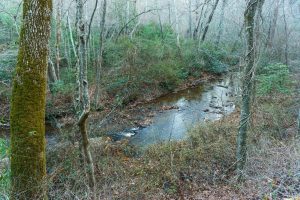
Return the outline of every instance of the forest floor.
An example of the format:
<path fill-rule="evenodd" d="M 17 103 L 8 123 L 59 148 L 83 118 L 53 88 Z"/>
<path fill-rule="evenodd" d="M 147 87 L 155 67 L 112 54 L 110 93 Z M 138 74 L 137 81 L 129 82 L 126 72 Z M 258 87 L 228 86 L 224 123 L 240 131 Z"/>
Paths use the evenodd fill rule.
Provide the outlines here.
<path fill-rule="evenodd" d="M 279 199 L 294 199 L 299 198 L 300 190 L 300 142 L 297 132 L 297 115 L 299 95 L 297 91 L 299 87 L 297 72 L 293 77 L 294 83 L 292 93 L 288 94 L 265 95 L 257 98 L 254 104 L 248 140 L 248 157 L 245 169 L 245 182 L 237 183 L 235 173 L 235 155 L 236 137 L 239 120 L 239 109 L 219 121 L 196 125 L 188 134 L 188 140 L 156 144 L 142 150 L 128 144 L 127 140 L 112 142 L 108 137 L 91 141 L 96 170 L 96 177 L 99 185 L 98 194 L 102 199 L 215 199 L 264 199 L 268 200 Z M 72 195 L 83 199 L 89 196 L 82 197 L 85 183 L 84 174 L 78 164 L 78 150 L 71 145 L 67 149 L 59 148 L 48 152 L 49 168 L 51 172 L 49 175 L 53 181 L 53 186 L 50 190 L 52 197 L 60 196 L 66 199 L 71 199 Z M 132 119 L 131 115 L 136 116 L 140 115 L 129 109 L 124 113 L 120 114 L 120 119 L 127 118 Z M 141 107 L 142 104 L 135 107 L 145 113 L 151 113 L 151 109 L 147 112 L 147 107 Z"/>
<path fill-rule="evenodd" d="M 100 109 L 92 109 L 89 119 L 90 128 L 89 132 L 91 137 L 95 137 L 104 136 L 108 134 L 122 131 L 129 127 L 146 127 L 152 123 L 152 118 L 158 113 L 166 110 L 175 109 L 177 107 L 160 106 L 162 105 L 154 103 L 158 98 L 190 88 L 197 87 L 202 84 L 206 84 L 214 80 L 222 78 L 220 77 L 222 76 L 204 73 L 199 78 L 191 77 L 172 91 L 163 90 L 156 90 L 146 96 L 141 95 L 137 100 L 133 101 L 126 105 L 119 105 L 114 102 L 114 99 L 106 95 L 102 97 Z M 48 93 L 48 101 L 46 113 L 47 113 L 47 134 L 56 134 L 63 131 L 63 137 L 74 137 L 75 141 L 77 137 L 73 135 L 76 131 L 77 127 L 73 127 L 77 119 L 73 109 L 74 106 L 73 97 L 69 95 L 61 94 L 57 94 L 54 96 L 50 93 Z M 91 97 L 95 87 L 91 85 Z M 9 111 L 7 103 L 6 105 L 6 112 Z"/>
<path fill-rule="evenodd" d="M 297 113 L 299 106 L 299 68 L 295 68 L 293 80 L 295 81 L 294 90 L 291 94 L 283 94 L 269 95 L 257 98 L 254 104 L 248 142 L 248 157 L 245 170 L 245 182 L 237 184 L 235 174 L 235 155 L 236 137 L 239 120 L 239 109 L 230 115 L 217 122 L 196 125 L 190 132 L 187 140 L 168 143 L 155 144 L 146 149 L 140 149 L 129 144 L 126 140 L 114 142 L 109 138 L 96 139 L 91 141 L 96 173 L 98 196 L 102 199 L 229 199 L 264 199 L 268 200 L 300 197 L 300 142 L 297 132 Z M 57 134 L 59 128 L 62 132 L 61 142 L 73 141 L 75 143 L 62 146 L 55 146 L 47 150 L 47 165 L 49 177 L 49 199 L 89 199 L 90 194 L 87 188 L 86 178 L 79 162 L 78 140 L 75 123 L 76 117 L 73 109 L 73 94 L 57 94 L 53 96 L 48 92 L 47 119 L 52 123 L 48 130 Z M 96 137 L 101 136 L 106 132 L 112 132 L 122 130 L 127 127 L 138 126 L 147 126 L 155 113 L 166 108 L 152 106 L 151 102 L 157 97 L 168 94 L 168 92 L 154 91 L 151 95 L 130 103 L 125 107 L 116 104 L 109 96 L 105 96 L 101 109 L 93 110 L 90 121 L 91 136 Z M 4 83 L 0 89 L 1 112 L 0 125 L 8 131 L 9 126 L 9 87 Z M 200 79 L 191 78 L 179 86 L 177 90 L 189 88 L 218 77 L 204 74 Z M 97 128 L 101 125 L 101 129 Z"/>
<path fill-rule="evenodd" d="M 92 148 L 96 170 L 96 176 L 99 187 L 99 196 L 103 199 L 222 199 L 281 199 L 295 196 L 300 193 L 299 182 L 299 169 L 300 142 L 298 137 L 294 113 L 283 112 L 291 102 L 287 96 L 273 98 L 261 99 L 254 114 L 249 136 L 248 157 L 245 172 L 246 181 L 242 183 L 237 183 L 234 171 L 235 165 L 235 141 L 239 117 L 239 110 L 219 121 L 206 124 L 201 124 L 192 129 L 187 140 L 153 145 L 142 151 L 130 145 L 126 141 L 112 142 L 108 138 L 92 142 Z M 60 147 L 54 148 L 48 152 L 48 166 L 51 171 L 49 175 L 54 185 L 51 189 L 52 197 L 61 196 L 67 199 L 71 192 L 84 200 L 82 192 L 85 181 L 84 175 L 78 164 L 78 151 L 71 146 L 65 149 Z M 275 105 L 272 109 L 268 106 L 271 102 Z M 77 189 L 74 189 L 75 184 Z"/>
<path fill-rule="evenodd" d="M 300 142 L 297 136 L 296 110 L 299 98 L 297 91 L 290 94 L 281 94 L 258 97 L 254 104 L 248 142 L 248 158 L 245 171 L 245 182 L 237 183 L 234 171 L 235 167 L 235 141 L 239 119 L 239 109 L 219 121 L 196 125 L 189 133 L 188 140 L 153 145 L 143 150 L 128 144 L 127 140 L 113 142 L 108 138 L 95 139 L 91 141 L 96 173 L 98 195 L 103 199 L 222 199 L 264 199 L 271 200 L 298 197 L 300 193 L 299 181 L 300 167 Z M 49 177 L 49 199 L 89 199 L 89 193 L 86 188 L 86 178 L 78 162 L 79 158 L 78 143 L 64 145 L 57 145 L 47 150 L 47 165 Z M 110 120 L 106 124 L 120 123 L 119 129 L 133 122 L 136 126 L 152 115 L 153 107 L 148 108 L 147 104 L 150 100 L 130 105 L 126 109 L 116 108 L 113 115 L 109 116 Z M 95 111 L 90 122 L 96 124 L 101 116 Z M 70 120 L 74 123 L 74 115 L 64 114 L 62 120 Z M 62 105 L 67 106 L 62 101 L 67 97 L 55 99 Z M 103 115 L 105 116 L 112 111 L 109 106 Z M 63 142 L 69 141 L 69 137 L 65 136 L 61 138 Z M 181 88 L 193 87 L 193 84 L 185 84 Z M 294 75 L 296 91 L 298 77 Z M 64 110 L 53 105 L 57 110 Z M 70 101 L 66 101 L 70 106 Z"/>

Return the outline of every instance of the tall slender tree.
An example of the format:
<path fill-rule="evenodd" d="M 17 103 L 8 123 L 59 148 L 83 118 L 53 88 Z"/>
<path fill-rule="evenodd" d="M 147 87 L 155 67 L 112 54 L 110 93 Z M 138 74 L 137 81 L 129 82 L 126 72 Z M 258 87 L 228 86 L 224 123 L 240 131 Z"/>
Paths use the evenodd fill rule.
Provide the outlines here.
<path fill-rule="evenodd" d="M 96 70 L 96 88 L 94 100 L 97 109 L 98 106 L 100 94 L 100 82 L 101 70 L 103 62 L 103 55 L 104 45 L 103 47 L 104 39 L 104 32 L 106 17 L 107 4 L 107 0 L 103 0 L 102 8 L 102 12 L 100 26 L 100 30 L 99 45 L 100 47 L 99 51 L 98 64 Z"/>
<path fill-rule="evenodd" d="M 188 8 L 189 22 L 188 35 L 191 39 L 193 37 L 192 28 L 192 0 L 189 0 L 188 3 Z"/>
<path fill-rule="evenodd" d="M 220 42 L 221 36 L 223 35 L 224 29 L 224 21 L 225 9 L 227 2 L 227 0 L 223 0 L 222 2 L 222 6 L 221 11 L 220 19 L 219 23 L 218 28 L 219 29 L 216 41 L 216 45 L 218 46 Z"/>
<path fill-rule="evenodd" d="M 43 183 L 46 176 L 45 139 L 45 116 L 46 94 L 47 75 L 48 53 L 48 43 L 50 32 L 50 24 L 52 8 L 52 0 L 24 0 L 23 5 L 23 17 L 22 26 L 20 34 L 20 43 L 16 68 L 16 74 L 14 78 L 12 95 L 10 119 L 11 123 L 11 182 L 12 184 L 11 199 L 46 199 L 46 189 Z"/>
<path fill-rule="evenodd" d="M 177 35 L 176 39 L 176 43 L 179 48 L 180 46 L 180 40 L 179 25 L 178 11 L 177 8 L 177 1 L 175 0 L 173 0 L 174 11 L 175 19 L 175 23 L 176 35 Z"/>
<path fill-rule="evenodd" d="M 216 9 L 219 2 L 219 0 L 216 0 L 214 4 L 211 12 L 208 18 L 208 20 L 206 24 L 201 38 L 201 42 L 203 42 L 205 40 L 209 27 L 214 15 Z"/>
<path fill-rule="evenodd" d="M 55 57 L 56 63 L 55 61 L 56 71 L 57 78 L 59 81 L 60 77 L 60 50 L 61 46 L 62 32 L 62 18 L 61 20 L 62 14 L 62 0 L 58 0 L 57 3 L 56 12 L 56 34 L 55 51 Z"/>
<path fill-rule="evenodd" d="M 78 62 L 79 74 L 78 79 L 79 77 L 79 95 L 81 100 L 80 103 L 81 113 L 78 120 L 77 124 L 80 130 L 81 135 L 82 139 L 82 145 L 83 155 L 85 163 L 85 169 L 88 176 L 89 184 L 90 189 L 92 193 L 92 199 L 96 199 L 96 184 L 94 172 L 94 168 L 92 156 L 90 150 L 88 131 L 87 126 L 87 122 L 90 112 L 90 103 L 88 82 L 87 73 L 87 35 L 86 24 L 84 20 L 84 5 L 83 0 L 76 0 L 77 6 L 77 37 L 78 43 L 77 48 Z"/>
<path fill-rule="evenodd" d="M 239 127 L 237 139 L 237 169 L 238 179 L 241 180 L 243 176 L 243 171 L 246 160 L 247 148 L 247 132 L 250 115 L 251 101 L 251 97 L 253 93 L 252 88 L 253 90 L 254 72 L 255 56 L 254 49 L 255 51 L 254 33 L 255 17 L 257 6 L 261 0 L 248 0 L 246 9 L 244 13 L 244 22 L 246 30 L 247 49 L 246 53 L 245 64 L 245 68 L 244 75 L 242 83 L 243 84 L 242 89 L 242 101 Z"/>
<path fill-rule="evenodd" d="M 279 11 L 280 2 L 279 1 L 275 1 L 275 7 L 273 13 L 273 15 L 271 16 L 269 28 L 267 35 L 267 38 L 266 47 L 268 47 L 270 51 L 271 48 L 273 48 L 273 42 L 276 30 L 278 17 Z"/>

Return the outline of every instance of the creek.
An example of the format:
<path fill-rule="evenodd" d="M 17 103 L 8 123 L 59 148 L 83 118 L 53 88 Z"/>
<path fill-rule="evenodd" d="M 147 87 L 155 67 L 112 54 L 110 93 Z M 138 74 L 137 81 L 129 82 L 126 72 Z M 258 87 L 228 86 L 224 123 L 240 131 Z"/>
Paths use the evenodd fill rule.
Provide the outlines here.
<path fill-rule="evenodd" d="M 123 131 L 111 134 L 112 137 L 117 138 L 117 140 L 124 139 L 128 139 L 131 144 L 142 147 L 165 141 L 181 140 L 187 137 L 188 131 L 194 126 L 202 122 L 213 121 L 218 120 L 231 113 L 235 110 L 235 102 L 239 87 L 239 81 L 238 73 L 229 73 L 218 80 L 204 83 L 194 87 L 179 91 L 175 93 L 171 93 L 156 99 L 149 106 L 162 108 L 151 118 L 151 122 L 148 126 L 140 127 L 134 127 L 128 128 Z M 47 146 L 48 148 L 58 143 L 58 140 L 55 134 L 46 134 Z M 4 134 L 0 134 L 8 139 L 9 132 L 7 128 Z"/>
<path fill-rule="evenodd" d="M 218 120 L 231 113 L 235 110 L 235 100 L 238 93 L 238 80 L 239 78 L 237 73 L 229 73 L 220 79 L 215 81 L 184 90 L 161 97 L 152 102 L 153 106 L 160 106 L 162 109 L 152 117 L 150 125 L 146 127 L 132 128 L 117 134 L 128 138 L 131 144 L 144 147 L 148 145 L 165 141 L 181 140 L 187 137 L 188 130 L 197 124 L 202 122 Z"/>

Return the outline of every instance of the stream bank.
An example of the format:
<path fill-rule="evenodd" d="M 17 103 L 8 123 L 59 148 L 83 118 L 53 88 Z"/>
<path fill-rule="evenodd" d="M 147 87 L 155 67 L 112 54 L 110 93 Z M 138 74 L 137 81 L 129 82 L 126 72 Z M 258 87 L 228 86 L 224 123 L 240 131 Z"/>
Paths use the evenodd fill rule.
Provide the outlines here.
<path fill-rule="evenodd" d="M 167 141 L 184 139 L 188 130 L 198 123 L 213 120 L 217 120 L 231 113 L 235 110 L 235 98 L 238 92 L 238 82 L 239 78 L 237 73 L 228 73 L 221 77 L 206 77 L 206 79 L 195 80 L 184 85 L 172 93 L 165 94 L 159 97 L 143 102 L 137 102 L 125 109 L 116 109 L 101 115 L 97 112 L 93 112 L 90 119 L 89 125 L 90 138 L 96 138 L 104 136 L 109 136 L 115 141 L 124 139 L 128 139 L 131 144 L 142 147 L 151 144 Z M 46 136 L 48 149 L 67 137 L 74 141 L 79 140 L 75 125 L 62 127 L 63 133 L 49 124 L 46 128 L 47 134 Z M 62 120 L 69 120 L 74 121 L 73 117 L 67 117 Z M 62 124 L 61 120 L 59 123 Z"/>
<path fill-rule="evenodd" d="M 142 123 L 134 123 L 137 125 L 131 127 L 127 127 L 121 131 L 117 132 L 111 132 L 109 135 L 115 140 L 128 139 L 131 144 L 142 147 L 145 147 L 151 144 L 167 141 L 180 140 L 185 138 L 188 130 L 198 123 L 218 120 L 231 113 L 235 110 L 235 102 L 239 87 L 239 78 L 237 73 L 229 73 L 219 79 L 182 90 L 160 97 L 150 102 L 145 104 L 140 107 L 143 113 L 147 113 Z"/>

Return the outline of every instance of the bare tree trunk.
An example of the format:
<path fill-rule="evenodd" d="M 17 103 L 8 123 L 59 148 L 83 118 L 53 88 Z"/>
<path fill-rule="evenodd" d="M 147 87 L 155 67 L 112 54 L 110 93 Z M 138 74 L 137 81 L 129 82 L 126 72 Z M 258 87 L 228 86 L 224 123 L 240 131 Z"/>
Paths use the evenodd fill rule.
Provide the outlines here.
<path fill-rule="evenodd" d="M 51 59 L 49 57 L 48 62 L 48 75 L 50 82 L 54 83 L 57 82 L 58 79 L 57 78 L 54 65 Z"/>
<path fill-rule="evenodd" d="M 254 29 L 255 39 L 256 52 L 255 52 L 258 56 L 260 51 L 261 36 L 262 35 L 261 31 L 263 19 L 262 12 L 262 8 L 265 1 L 266 0 L 259 0 L 257 4 L 257 12 L 255 18 L 255 25 Z M 255 57 L 257 57 L 256 55 Z"/>
<path fill-rule="evenodd" d="M 284 55 L 285 59 L 285 64 L 287 65 L 289 64 L 288 59 L 288 48 L 289 50 L 288 44 L 289 40 L 288 39 L 288 27 L 286 18 L 285 7 L 285 0 L 283 0 L 283 16 L 284 22 L 285 38 L 285 51 Z"/>
<path fill-rule="evenodd" d="M 140 17 L 138 16 L 135 24 L 133 28 L 130 33 L 130 38 L 133 39 L 134 34 L 141 22 L 140 19 Z M 137 1 L 135 0 L 133 1 L 134 5 L 133 4 L 134 11 L 133 9 L 134 17 L 137 13 L 137 9 L 138 11 L 137 6 Z"/>
<path fill-rule="evenodd" d="M 126 5 L 126 24 L 129 24 L 130 16 L 130 0 L 127 0 Z M 125 30 L 126 34 L 128 34 L 128 27 L 127 25 Z"/>
<path fill-rule="evenodd" d="M 179 25 L 178 12 L 176 2 L 176 0 L 173 0 L 174 11 L 175 19 L 175 27 L 177 36 L 176 39 L 176 43 L 179 48 L 180 46 L 180 40 Z"/>
<path fill-rule="evenodd" d="M 279 10 L 279 3 L 280 2 L 276 1 L 276 5 L 274 11 L 273 18 L 271 20 L 268 32 L 267 41 L 266 45 L 270 50 L 273 46 L 273 40 L 274 38 L 277 25 L 277 22 Z"/>
<path fill-rule="evenodd" d="M 71 44 L 73 51 L 74 56 L 77 60 L 77 52 L 75 44 L 73 37 L 72 29 L 69 17 L 69 13 L 68 11 L 67 18 L 67 22 L 69 31 L 69 35 Z"/>
<path fill-rule="evenodd" d="M 60 56 L 61 38 L 62 33 L 61 29 L 62 29 L 61 25 L 61 21 L 62 5 L 62 0 L 58 0 L 57 2 L 56 25 L 56 35 L 55 52 L 55 56 L 56 60 L 55 64 L 56 68 L 57 79 L 60 80 Z"/>
<path fill-rule="evenodd" d="M 205 1 L 202 6 L 201 9 L 197 22 L 196 28 L 194 30 L 193 34 L 193 38 L 195 41 L 198 37 L 199 32 L 200 28 L 201 20 L 202 22 L 202 17 L 205 5 L 208 3 L 208 0 L 205 0 Z"/>
<path fill-rule="evenodd" d="M 223 0 L 222 3 L 221 13 L 220 20 L 218 28 L 219 30 L 216 41 L 216 45 L 218 46 L 220 42 L 221 36 L 223 35 L 224 29 L 224 19 L 225 9 L 227 2 L 227 0 Z"/>
<path fill-rule="evenodd" d="M 242 83 L 243 83 L 242 90 L 242 101 L 240 117 L 240 121 L 237 139 L 237 173 L 239 182 L 243 177 L 243 171 L 246 160 L 247 148 L 247 132 L 250 115 L 251 99 L 253 86 L 254 76 L 254 69 L 255 57 L 254 50 L 255 46 L 254 41 L 254 20 L 258 2 L 259 0 L 248 0 L 246 9 L 244 15 L 244 20 L 246 31 L 247 49 L 246 56 L 245 60 L 246 64 L 244 75 Z"/>
<path fill-rule="evenodd" d="M 103 60 L 103 54 L 104 46 L 103 48 L 104 36 L 104 31 L 106 18 L 107 4 L 107 0 L 103 0 L 101 21 L 100 24 L 100 32 L 99 45 L 100 47 L 99 51 L 98 64 L 96 70 L 96 88 L 94 101 L 97 109 L 99 101 L 100 93 L 100 85 L 101 75 L 101 71 Z"/>
<path fill-rule="evenodd" d="M 171 0 L 168 0 L 168 18 L 169 24 L 172 24 L 171 15 Z"/>
<path fill-rule="evenodd" d="M 189 27 L 188 34 L 191 39 L 193 37 L 192 28 L 192 0 L 189 0 L 189 12 L 188 10 L 189 14 Z"/>
<path fill-rule="evenodd" d="M 298 110 L 298 121 L 297 119 L 298 127 L 298 136 L 300 136 L 300 107 Z"/>
<path fill-rule="evenodd" d="M 262 10 L 263 5 L 265 1 L 266 0 L 259 0 L 257 3 L 257 10 L 255 18 L 254 27 L 254 37 L 255 35 L 254 44 L 254 57 L 257 58 L 258 58 L 261 52 L 261 48 L 262 38 L 261 36 L 262 34 L 261 30 L 263 21 Z M 254 105 L 256 97 L 256 93 L 254 91 L 251 97 L 251 104 Z M 255 91 L 256 91 L 256 82 L 257 81 L 253 80 L 253 86 L 252 90 Z M 253 72 L 254 76 L 256 72 L 256 68 L 254 68 Z"/>
<path fill-rule="evenodd" d="M 216 9 L 219 2 L 219 0 L 216 0 L 216 1 L 209 16 L 208 20 L 204 29 L 204 31 L 202 35 L 201 42 L 203 42 L 205 40 L 207 32 L 208 32 L 209 26 L 211 22 Z"/>
<path fill-rule="evenodd" d="M 79 94 L 82 100 L 81 103 L 82 112 L 77 123 L 79 127 L 82 138 L 82 146 L 84 155 L 85 163 L 85 169 L 88 176 L 90 190 L 91 190 L 93 199 L 96 199 L 96 184 L 94 172 L 94 167 L 92 158 L 91 153 L 89 147 L 90 147 L 89 143 L 87 127 L 87 121 L 89 116 L 90 110 L 90 104 L 88 84 L 87 73 L 87 42 L 86 25 L 83 18 L 84 14 L 83 4 L 83 0 L 76 0 L 77 4 L 77 30 L 78 48 L 79 74 L 79 81 L 82 89 Z"/>

